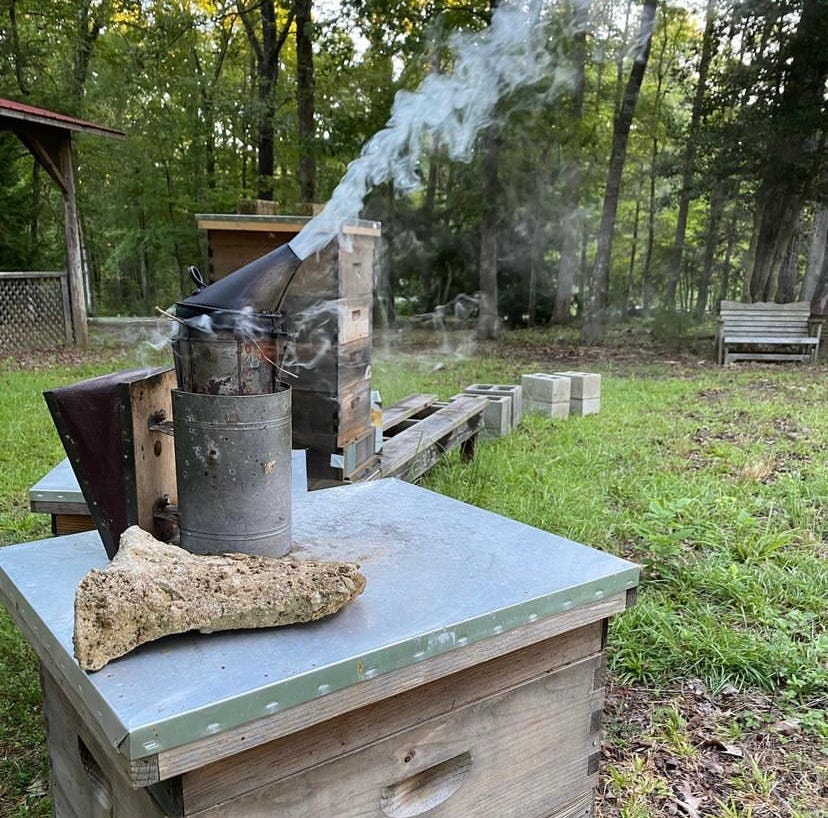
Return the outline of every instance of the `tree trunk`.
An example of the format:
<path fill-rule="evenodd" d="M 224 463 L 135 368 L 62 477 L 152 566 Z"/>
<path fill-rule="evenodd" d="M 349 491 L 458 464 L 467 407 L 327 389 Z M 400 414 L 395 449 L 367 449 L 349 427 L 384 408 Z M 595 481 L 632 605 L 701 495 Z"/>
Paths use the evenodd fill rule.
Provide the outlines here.
<path fill-rule="evenodd" d="M 626 303 L 628 311 L 633 305 L 635 300 L 633 292 L 634 286 L 634 278 L 635 264 L 638 252 L 638 244 L 641 206 L 641 198 L 643 187 L 643 177 L 640 176 L 633 220 L 630 254 L 627 277 L 626 298 Z M 644 279 L 641 286 L 646 287 L 646 279 Z"/>
<path fill-rule="evenodd" d="M 802 282 L 799 294 L 799 300 L 812 301 L 815 295 L 824 265 L 826 257 L 826 241 L 828 241 L 828 204 L 822 204 L 816 207 L 814 216 L 813 231 L 809 248 L 807 270 Z"/>
<path fill-rule="evenodd" d="M 574 288 L 579 260 L 578 240 L 581 223 L 580 205 L 582 181 L 581 162 L 581 143 L 570 145 L 571 156 L 564 160 L 561 175 L 563 184 L 561 193 L 563 212 L 561 224 L 561 250 L 557 284 L 551 320 L 558 325 L 570 322 Z M 569 117 L 572 132 L 578 133 L 583 115 L 586 53 L 586 36 L 591 0 L 575 3 L 568 11 L 572 18 L 574 27 L 572 60 L 573 86 Z"/>
<path fill-rule="evenodd" d="M 295 6 L 296 22 L 297 106 L 299 150 L 298 172 L 299 194 L 300 201 L 310 203 L 314 201 L 316 196 L 316 156 L 314 140 L 315 126 L 315 100 L 313 51 L 314 29 L 311 12 L 312 8 L 312 0 L 296 0 Z"/>
<path fill-rule="evenodd" d="M 706 22 L 698 71 L 698 75 L 691 112 L 691 119 L 684 158 L 681 189 L 675 237 L 669 261 L 667 285 L 665 293 L 665 308 L 675 309 L 676 292 L 681 272 L 690 205 L 695 171 L 698 134 L 702 119 L 707 88 L 707 79 L 714 48 L 716 9 L 716 0 L 707 0 Z"/>
<path fill-rule="evenodd" d="M 719 227 L 721 219 L 721 211 L 724 205 L 724 185 L 720 183 L 716 185 L 712 193 L 708 214 L 708 221 L 703 254 L 702 267 L 695 307 L 695 314 L 698 319 L 702 318 L 706 311 L 715 254 L 719 238 Z"/>
<path fill-rule="evenodd" d="M 789 244 L 787 253 L 780 270 L 777 298 L 781 303 L 789 303 L 795 301 L 796 286 L 798 275 L 798 262 L 801 234 L 801 213 L 797 218 L 793 235 Z"/>
<path fill-rule="evenodd" d="M 480 287 L 480 303 L 477 330 L 478 340 L 490 340 L 496 338 L 499 332 L 497 266 L 497 221 L 498 179 L 500 144 L 500 138 L 494 126 L 490 126 L 484 134 L 484 154 L 483 209 L 481 221 L 481 235 L 479 269 Z"/>
<path fill-rule="evenodd" d="M 294 13 L 293 8 L 284 27 L 279 33 L 273 0 L 261 0 L 249 6 L 237 0 L 237 8 L 255 58 L 256 84 L 256 94 L 258 103 L 257 146 L 257 195 L 259 199 L 273 200 L 275 157 L 274 126 L 276 105 L 274 92 L 277 84 L 279 71 L 279 56 L 290 28 Z M 258 9 L 260 13 L 261 38 L 254 23 L 253 12 Z"/>
<path fill-rule="evenodd" d="M 773 300 L 777 294 L 781 269 L 787 256 L 803 204 L 812 195 L 815 182 L 819 180 L 819 166 L 822 159 L 823 142 L 818 133 L 824 126 L 824 88 L 828 75 L 828 4 L 823 0 L 804 0 L 798 26 L 790 40 L 780 82 L 782 90 L 774 114 L 768 124 L 770 134 L 767 162 L 761 170 L 761 182 L 757 196 L 750 250 L 746 256 L 743 270 L 744 294 L 750 301 Z"/>
<path fill-rule="evenodd" d="M 658 140 L 654 136 L 651 141 L 651 159 L 648 174 L 647 238 L 645 246 L 645 255 L 642 273 L 643 287 L 646 298 L 642 298 L 645 307 L 648 311 L 651 305 L 653 288 L 652 283 L 652 270 L 653 254 L 655 243 L 656 188 L 657 172 Z"/>
<path fill-rule="evenodd" d="M 777 188 L 777 197 L 771 197 L 769 188 L 764 186 L 758 197 L 750 247 L 745 261 L 743 275 L 743 297 L 750 302 L 776 300 L 781 268 L 787 256 L 795 231 L 802 203 L 801 196 L 792 191 L 784 191 Z"/>
<path fill-rule="evenodd" d="M 8 11 L 9 17 L 10 35 L 14 65 L 15 75 L 20 92 L 25 96 L 29 95 L 30 89 L 25 77 L 25 69 L 23 61 L 23 53 L 20 48 L 19 34 L 17 25 L 16 6 L 16 0 L 8 0 Z"/>
<path fill-rule="evenodd" d="M 609 277 L 613 235 L 620 193 L 622 172 L 624 167 L 629 133 L 649 56 L 658 0 L 645 0 L 642 11 L 641 24 L 636 53 L 623 96 L 618 114 L 615 118 L 611 153 L 595 260 L 593 267 L 591 297 L 582 331 L 582 339 L 587 343 L 595 343 L 604 333 L 609 291 Z"/>
<path fill-rule="evenodd" d="M 214 190 L 216 186 L 216 135 L 214 107 L 215 90 L 220 79 L 233 28 L 217 26 L 220 39 L 217 51 L 209 79 L 207 78 L 197 49 L 193 47 L 191 55 L 197 77 L 202 110 L 200 124 L 205 153 L 204 160 L 205 173 L 208 190 Z"/>
<path fill-rule="evenodd" d="M 82 113 L 84 94 L 89 71 L 89 67 L 94 45 L 109 17 L 109 0 L 104 0 L 96 11 L 98 13 L 93 12 L 91 0 L 84 0 L 77 8 L 78 28 L 72 67 L 72 86 L 70 94 L 70 104 L 78 115 Z"/>

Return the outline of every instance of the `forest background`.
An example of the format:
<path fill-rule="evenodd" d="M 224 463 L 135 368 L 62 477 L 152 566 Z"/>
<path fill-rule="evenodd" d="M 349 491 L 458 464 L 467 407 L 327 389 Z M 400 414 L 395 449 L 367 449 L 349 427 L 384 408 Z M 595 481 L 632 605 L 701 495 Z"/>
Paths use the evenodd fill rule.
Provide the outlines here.
<path fill-rule="evenodd" d="M 479 334 L 490 337 L 499 327 L 582 320 L 584 341 L 599 337 L 612 319 L 640 313 L 692 321 L 715 309 L 718 299 L 813 301 L 818 312 L 826 307 L 828 207 L 826 84 L 828 71 L 828 4 L 823 0 L 537 0 L 554 69 L 548 77 L 501 99 L 469 163 L 454 162 L 436 139 L 418 168 L 421 190 L 401 196 L 390 181 L 375 186 L 362 215 L 383 222 L 383 247 L 377 295 L 383 317 L 393 323 L 398 311 L 425 313 L 462 295 L 483 292 Z M 196 227 L 195 214 L 235 212 L 243 199 L 273 199 L 280 213 L 303 213 L 311 202 L 324 202 L 362 147 L 387 122 L 396 91 L 415 88 L 431 72 L 450 72 L 456 56 L 449 43 L 451 32 L 484 30 L 497 2 L 404 0 L 53 0 L 0 0 L 0 95 L 124 130 L 124 141 L 79 135 L 74 141 L 84 250 L 92 314 L 147 314 L 191 291 L 187 265 L 208 266 L 206 242 Z M 0 132 L 0 270 L 57 270 L 63 266 L 62 204 L 58 192 L 19 142 Z"/>

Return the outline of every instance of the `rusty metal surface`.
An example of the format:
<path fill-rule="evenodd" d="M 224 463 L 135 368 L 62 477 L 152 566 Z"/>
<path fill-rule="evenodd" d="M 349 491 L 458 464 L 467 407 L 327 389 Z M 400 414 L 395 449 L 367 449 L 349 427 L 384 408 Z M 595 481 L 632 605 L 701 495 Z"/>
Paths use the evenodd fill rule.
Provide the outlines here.
<path fill-rule="evenodd" d="M 249 395 L 271 393 L 279 390 L 281 382 L 279 361 L 282 356 L 279 339 L 256 331 L 246 332 L 221 331 L 209 333 L 187 328 L 172 343 L 179 388 L 189 392 L 219 395 Z"/>
<path fill-rule="evenodd" d="M 291 392 L 283 388 L 274 394 L 234 396 L 197 394 L 173 390 L 176 468 L 179 503 L 179 527 L 182 547 L 195 553 L 217 553 L 232 551 L 283 557 L 291 548 Z"/>
<path fill-rule="evenodd" d="M 638 567 L 622 559 L 398 480 L 382 480 L 310 493 L 294 505 L 294 556 L 358 561 L 367 580 L 366 592 L 336 615 L 315 623 L 266 630 L 184 635 L 149 644 L 89 675 L 81 671 L 72 656 L 73 590 L 87 570 L 107 564 L 95 532 L 0 549 L 0 596 L 51 672 L 81 696 L 108 739 L 128 758 L 141 758 L 212 735 L 258 718 L 275 717 L 294 706 L 450 651 L 463 650 L 480 641 L 611 598 L 638 586 Z M 50 565 L 50 583 L 42 582 L 44 560 Z"/>
<path fill-rule="evenodd" d="M 69 386 L 45 392 L 44 396 L 59 434 L 107 553 L 111 557 L 117 550 L 118 539 L 125 528 L 134 521 L 129 518 L 129 485 L 128 474 L 133 453 L 125 450 L 125 428 L 131 425 L 127 387 L 131 383 L 167 372 L 167 368 L 153 369 L 133 369 L 94 378 Z"/>

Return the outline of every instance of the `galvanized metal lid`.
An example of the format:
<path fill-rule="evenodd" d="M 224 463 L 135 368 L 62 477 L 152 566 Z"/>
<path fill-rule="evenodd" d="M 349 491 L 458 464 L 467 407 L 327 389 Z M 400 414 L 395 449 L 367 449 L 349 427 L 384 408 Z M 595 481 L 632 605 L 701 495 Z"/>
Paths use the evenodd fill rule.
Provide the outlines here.
<path fill-rule="evenodd" d="M 379 676 L 573 610 L 636 587 L 639 567 L 613 556 L 412 485 L 389 479 L 305 494 L 294 506 L 294 556 L 359 561 L 368 583 L 364 594 L 333 617 L 314 623 L 275 629 L 170 637 L 145 646 L 89 675 L 80 670 L 72 655 L 73 597 L 75 586 L 89 569 L 105 567 L 107 559 L 94 532 L 0 549 L 0 595 L 46 665 L 81 696 L 110 742 L 131 760 L 140 759 L 312 701 Z"/>

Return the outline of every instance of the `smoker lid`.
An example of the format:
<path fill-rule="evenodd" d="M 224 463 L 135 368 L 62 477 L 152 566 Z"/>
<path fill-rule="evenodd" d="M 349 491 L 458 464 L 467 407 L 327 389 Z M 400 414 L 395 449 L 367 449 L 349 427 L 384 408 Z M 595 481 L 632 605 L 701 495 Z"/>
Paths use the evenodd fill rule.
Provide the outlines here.
<path fill-rule="evenodd" d="M 190 318 L 200 314 L 221 312 L 243 314 L 254 313 L 265 313 L 277 311 L 288 287 L 301 262 L 291 249 L 289 245 L 285 244 L 245 265 L 177 304 L 177 315 L 182 318 Z"/>
<path fill-rule="evenodd" d="M 110 742 L 129 759 L 141 759 L 315 701 L 324 696 L 451 651 L 462 651 L 478 643 L 620 595 L 637 586 L 639 568 L 627 561 L 407 483 L 388 479 L 309 493 L 294 504 L 294 556 L 358 561 L 367 580 L 366 592 L 334 616 L 317 622 L 274 629 L 174 636 L 144 646 L 92 674 L 81 671 L 72 655 L 72 599 L 77 582 L 91 569 L 107 565 L 96 534 L 91 532 L 0 549 L 0 594 L 47 668 L 80 696 Z M 50 582 L 43 583 L 43 565 L 49 562 Z"/>

